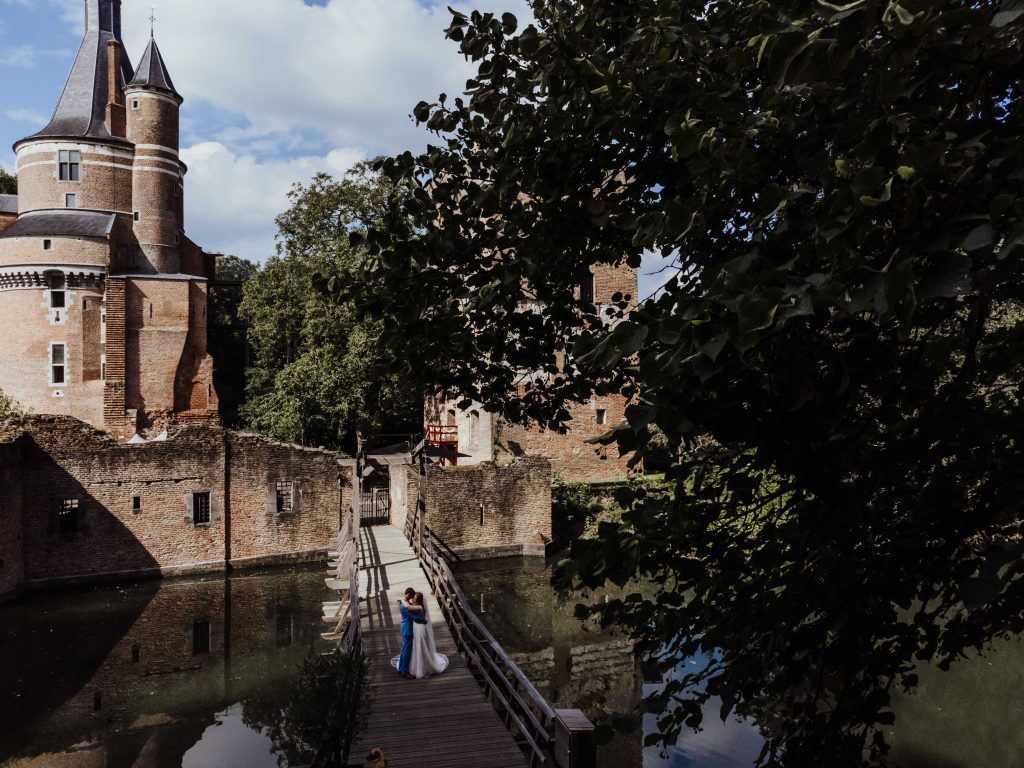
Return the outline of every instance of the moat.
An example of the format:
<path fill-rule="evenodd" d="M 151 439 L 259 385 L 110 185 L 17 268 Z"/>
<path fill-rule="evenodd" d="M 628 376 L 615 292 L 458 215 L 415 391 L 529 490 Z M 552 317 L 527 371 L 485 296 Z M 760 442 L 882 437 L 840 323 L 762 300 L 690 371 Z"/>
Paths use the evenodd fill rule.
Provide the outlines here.
<path fill-rule="evenodd" d="M 300 667 L 311 647 L 320 642 L 320 601 L 326 597 L 320 565 L 174 580 L 51 595 L 30 595 L 0 610 L 0 763 L 5 768 L 69 765 L 103 768 L 270 768 L 298 764 L 309 759 L 309 748 L 290 729 L 286 710 L 298 684 Z"/>
<path fill-rule="evenodd" d="M 88 768 L 281 768 L 307 763 L 311 753 L 289 708 L 300 681 L 300 668 L 310 649 L 321 649 L 320 603 L 326 597 L 320 565 L 74 591 L 58 595 L 32 594 L 0 610 L 0 767 L 15 768 L 72 765 Z M 542 561 L 518 558 L 469 564 L 460 569 L 458 579 L 477 612 L 555 707 L 581 707 L 594 719 L 630 709 L 654 681 L 645 679 L 626 639 L 611 632 L 587 631 L 572 616 L 573 601 L 561 602 L 549 585 L 550 569 Z M 897 725 L 892 734 L 894 764 L 917 768 L 1018 767 L 1024 738 L 1017 726 L 1024 714 L 1024 645 L 1007 640 L 985 657 L 966 660 L 947 673 L 925 668 L 919 693 L 896 701 Z M 687 733 L 664 755 L 656 748 L 642 748 L 643 733 L 623 734 L 598 753 L 602 768 L 740 768 L 752 765 L 762 743 L 757 725 L 735 719 L 723 724 L 709 705 L 702 733 Z"/>

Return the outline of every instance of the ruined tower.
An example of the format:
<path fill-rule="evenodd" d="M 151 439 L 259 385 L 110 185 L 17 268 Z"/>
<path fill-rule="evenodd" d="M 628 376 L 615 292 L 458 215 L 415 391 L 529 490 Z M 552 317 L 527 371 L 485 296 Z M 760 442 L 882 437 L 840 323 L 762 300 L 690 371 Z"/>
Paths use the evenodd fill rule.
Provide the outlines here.
<path fill-rule="evenodd" d="M 183 100 L 175 89 L 155 39 L 151 39 L 137 69 L 133 69 L 121 40 L 121 0 L 85 0 L 85 36 L 52 118 L 45 129 L 14 144 L 19 184 L 16 220 L 0 230 L 0 390 L 37 413 L 72 415 L 120 436 L 177 421 L 216 421 L 218 408 L 206 342 L 208 257 L 184 235 L 183 184 L 186 168 L 179 158 L 179 109 Z"/>

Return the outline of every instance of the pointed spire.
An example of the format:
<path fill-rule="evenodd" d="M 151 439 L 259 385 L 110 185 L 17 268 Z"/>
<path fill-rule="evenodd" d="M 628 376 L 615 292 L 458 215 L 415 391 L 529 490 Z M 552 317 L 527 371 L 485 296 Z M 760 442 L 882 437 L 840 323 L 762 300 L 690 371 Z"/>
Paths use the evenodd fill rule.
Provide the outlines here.
<path fill-rule="evenodd" d="M 127 88 L 150 88 L 166 92 L 181 101 L 182 98 L 175 88 L 154 37 L 151 37 L 144 54 L 136 70 L 135 76 Z"/>
<path fill-rule="evenodd" d="M 121 0 L 85 0 L 85 31 L 84 38 L 50 123 L 43 130 L 28 138 L 55 137 L 83 137 L 105 139 L 111 138 L 105 122 L 107 105 L 110 100 L 108 69 L 109 41 L 113 40 L 121 44 L 115 48 L 119 59 L 117 65 L 122 85 L 132 78 L 132 68 L 121 41 Z"/>

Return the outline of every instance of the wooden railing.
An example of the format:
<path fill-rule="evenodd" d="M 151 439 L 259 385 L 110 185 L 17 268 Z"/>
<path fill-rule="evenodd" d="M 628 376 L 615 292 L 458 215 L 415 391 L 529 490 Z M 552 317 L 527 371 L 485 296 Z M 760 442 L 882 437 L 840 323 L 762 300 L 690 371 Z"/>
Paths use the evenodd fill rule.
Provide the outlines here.
<path fill-rule="evenodd" d="M 552 765 L 561 768 L 593 768 L 597 761 L 592 736 L 593 726 L 583 713 L 577 710 L 554 710 L 477 616 L 452 573 L 454 551 L 426 525 L 418 510 L 407 523 L 406 533 L 432 584 L 435 596 L 459 650 L 482 685 L 491 702 L 503 717 L 506 725 L 520 741 L 530 760 L 531 768 Z"/>

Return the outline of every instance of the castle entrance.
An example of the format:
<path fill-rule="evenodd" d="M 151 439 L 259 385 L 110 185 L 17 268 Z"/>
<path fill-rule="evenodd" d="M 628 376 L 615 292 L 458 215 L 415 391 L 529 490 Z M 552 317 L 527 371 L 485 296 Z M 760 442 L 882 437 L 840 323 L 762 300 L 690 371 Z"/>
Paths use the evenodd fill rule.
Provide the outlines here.
<path fill-rule="evenodd" d="M 380 466 L 368 465 L 364 471 L 364 475 L 360 483 L 360 513 L 363 526 L 389 525 L 391 521 L 391 506 L 389 469 L 386 465 Z M 367 474 L 367 470 L 373 470 Z"/>

